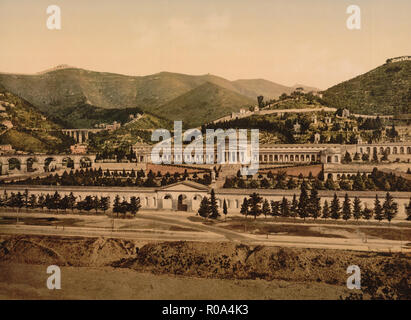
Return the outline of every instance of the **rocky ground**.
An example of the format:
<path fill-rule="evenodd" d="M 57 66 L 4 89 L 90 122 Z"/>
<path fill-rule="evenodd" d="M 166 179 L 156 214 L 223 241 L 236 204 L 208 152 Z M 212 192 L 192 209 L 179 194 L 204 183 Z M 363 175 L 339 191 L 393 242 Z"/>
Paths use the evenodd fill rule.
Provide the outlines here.
<path fill-rule="evenodd" d="M 93 238 L 23 235 L 2 235 L 0 239 L 0 297 L 4 299 L 17 298 L 93 298 L 184 299 L 316 299 L 361 298 L 365 298 L 410 299 L 410 253 L 383 253 L 340 250 L 289 248 L 244 245 L 238 242 L 147 242 L 106 238 Z M 57 295 L 45 287 L 47 265 L 53 264 L 62 267 L 62 288 Z M 357 290 L 354 296 L 346 287 L 347 275 L 346 270 L 349 265 L 357 265 L 361 268 L 362 290 Z"/>

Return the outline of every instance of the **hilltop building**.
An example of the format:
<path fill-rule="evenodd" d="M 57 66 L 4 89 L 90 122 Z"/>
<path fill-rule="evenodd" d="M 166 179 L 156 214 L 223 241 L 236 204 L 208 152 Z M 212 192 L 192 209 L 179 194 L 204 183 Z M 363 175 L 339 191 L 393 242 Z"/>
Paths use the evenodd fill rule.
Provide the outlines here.
<path fill-rule="evenodd" d="M 93 127 L 105 130 L 112 131 L 119 129 L 121 127 L 121 123 L 115 121 L 111 124 L 101 123 L 102 124 L 97 124 Z"/>
<path fill-rule="evenodd" d="M 88 150 L 87 145 L 85 144 L 74 144 L 76 145 L 71 145 L 70 148 L 71 154 L 86 154 Z"/>
<path fill-rule="evenodd" d="M 386 60 L 387 65 L 388 63 L 392 63 L 404 61 L 411 61 L 411 56 L 402 56 L 398 57 L 392 58 Z"/>
<path fill-rule="evenodd" d="M 12 145 L 8 144 L 3 144 L 5 145 L 0 145 L 0 155 L 10 154 L 14 154 L 15 152 L 15 151 L 12 147 Z"/>
<path fill-rule="evenodd" d="M 344 108 L 342 111 L 342 116 L 343 118 L 347 118 L 350 117 L 350 111 L 348 109 Z"/>

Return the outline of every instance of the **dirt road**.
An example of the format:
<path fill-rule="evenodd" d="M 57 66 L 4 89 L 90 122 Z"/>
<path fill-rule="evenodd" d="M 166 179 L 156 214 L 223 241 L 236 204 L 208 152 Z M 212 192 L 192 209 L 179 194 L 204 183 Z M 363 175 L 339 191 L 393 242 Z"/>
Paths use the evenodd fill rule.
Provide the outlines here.
<path fill-rule="evenodd" d="M 255 245 L 318 248 L 369 251 L 402 252 L 409 252 L 411 248 L 406 245 L 409 241 L 374 238 L 364 238 L 353 233 L 348 233 L 343 237 L 338 235 L 322 237 L 320 231 L 317 236 L 302 236 L 279 233 L 269 234 L 252 234 L 225 228 L 223 224 L 205 224 L 203 220 L 190 220 L 188 215 L 173 215 L 166 213 L 141 212 L 135 219 L 115 219 L 113 229 L 112 224 L 113 220 L 105 216 L 58 215 L 54 214 L 49 215 L 19 213 L 21 224 L 0 224 L 0 234 L 62 235 L 67 236 L 100 237 L 109 237 L 123 239 L 133 239 L 145 241 L 178 241 L 176 240 L 213 242 L 220 241 L 232 241 Z M 58 219 L 62 221 L 73 219 L 77 220 L 69 225 L 62 223 L 53 223 L 49 225 L 37 223 L 35 218 L 41 218 Z M 2 218 L 12 217 L 17 215 L 2 213 Z M 31 219 L 29 223 L 23 223 L 26 218 Z M 316 228 L 313 224 L 310 228 Z"/>

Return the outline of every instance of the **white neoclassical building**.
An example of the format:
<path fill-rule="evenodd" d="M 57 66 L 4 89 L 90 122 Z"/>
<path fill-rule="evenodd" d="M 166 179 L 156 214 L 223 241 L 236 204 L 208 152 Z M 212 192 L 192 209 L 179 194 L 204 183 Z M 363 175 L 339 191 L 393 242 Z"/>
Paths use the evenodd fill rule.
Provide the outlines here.
<path fill-rule="evenodd" d="M 184 148 L 171 148 L 160 155 L 160 159 L 164 164 L 177 163 L 182 163 L 199 164 L 212 162 L 222 164 L 239 162 L 246 156 L 251 157 L 260 164 L 288 163 L 292 164 L 307 163 L 340 164 L 346 152 L 350 154 L 352 159 L 357 152 L 359 155 L 367 154 L 371 157 L 375 151 L 380 156 L 387 153 L 391 159 L 411 160 L 411 142 L 385 142 L 387 143 L 366 144 L 362 143 L 346 145 L 334 144 L 259 144 L 258 154 L 251 154 L 249 145 L 245 148 L 236 147 L 232 148 L 227 144 L 222 149 L 214 146 L 213 150 L 208 150 L 205 146 L 201 155 L 196 154 L 184 155 Z M 136 144 L 133 148 L 138 163 L 152 163 L 152 150 L 153 146 L 145 144 Z M 211 153 L 213 158 L 209 158 Z"/>
<path fill-rule="evenodd" d="M 204 196 L 210 197 L 211 188 L 207 186 L 191 181 L 186 180 L 162 187 L 145 188 L 139 187 L 98 187 L 44 186 L 0 185 L 0 193 L 8 192 L 9 194 L 13 193 L 28 191 L 29 195 L 34 194 L 38 195 L 52 194 L 57 191 L 61 196 L 68 195 L 72 192 L 80 200 L 88 196 L 109 196 L 112 205 L 117 194 L 122 199 L 129 201 L 131 197 L 136 196 L 140 198 L 141 204 L 143 210 L 163 211 L 178 214 L 178 212 L 197 212 L 197 211 Z M 284 197 L 291 201 L 294 195 L 299 196 L 301 190 L 259 189 L 234 189 L 216 188 L 215 192 L 217 203 L 221 210 L 224 200 L 226 201 L 229 214 L 239 214 L 241 207 L 244 198 L 249 196 L 255 192 L 268 201 L 281 201 Z M 322 204 L 326 199 L 330 204 L 335 192 L 342 202 L 346 193 L 352 199 L 359 197 L 363 204 L 370 208 L 373 208 L 375 197 L 377 194 L 382 201 L 387 193 L 383 191 L 332 191 L 320 190 L 319 194 Z M 404 220 L 406 216 L 405 208 L 409 201 L 411 196 L 411 192 L 390 192 L 394 199 L 398 204 L 399 213 L 396 219 Z"/>

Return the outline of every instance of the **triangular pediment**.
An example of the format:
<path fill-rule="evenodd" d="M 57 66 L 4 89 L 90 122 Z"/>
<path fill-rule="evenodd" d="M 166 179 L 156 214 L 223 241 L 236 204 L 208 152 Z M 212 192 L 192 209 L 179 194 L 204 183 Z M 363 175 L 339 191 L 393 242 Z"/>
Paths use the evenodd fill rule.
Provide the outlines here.
<path fill-rule="evenodd" d="M 184 180 L 186 181 L 182 181 L 169 185 L 165 186 L 158 190 L 165 191 L 187 191 L 185 192 L 194 191 L 203 191 L 208 192 L 210 188 L 204 185 L 191 181 Z"/>

